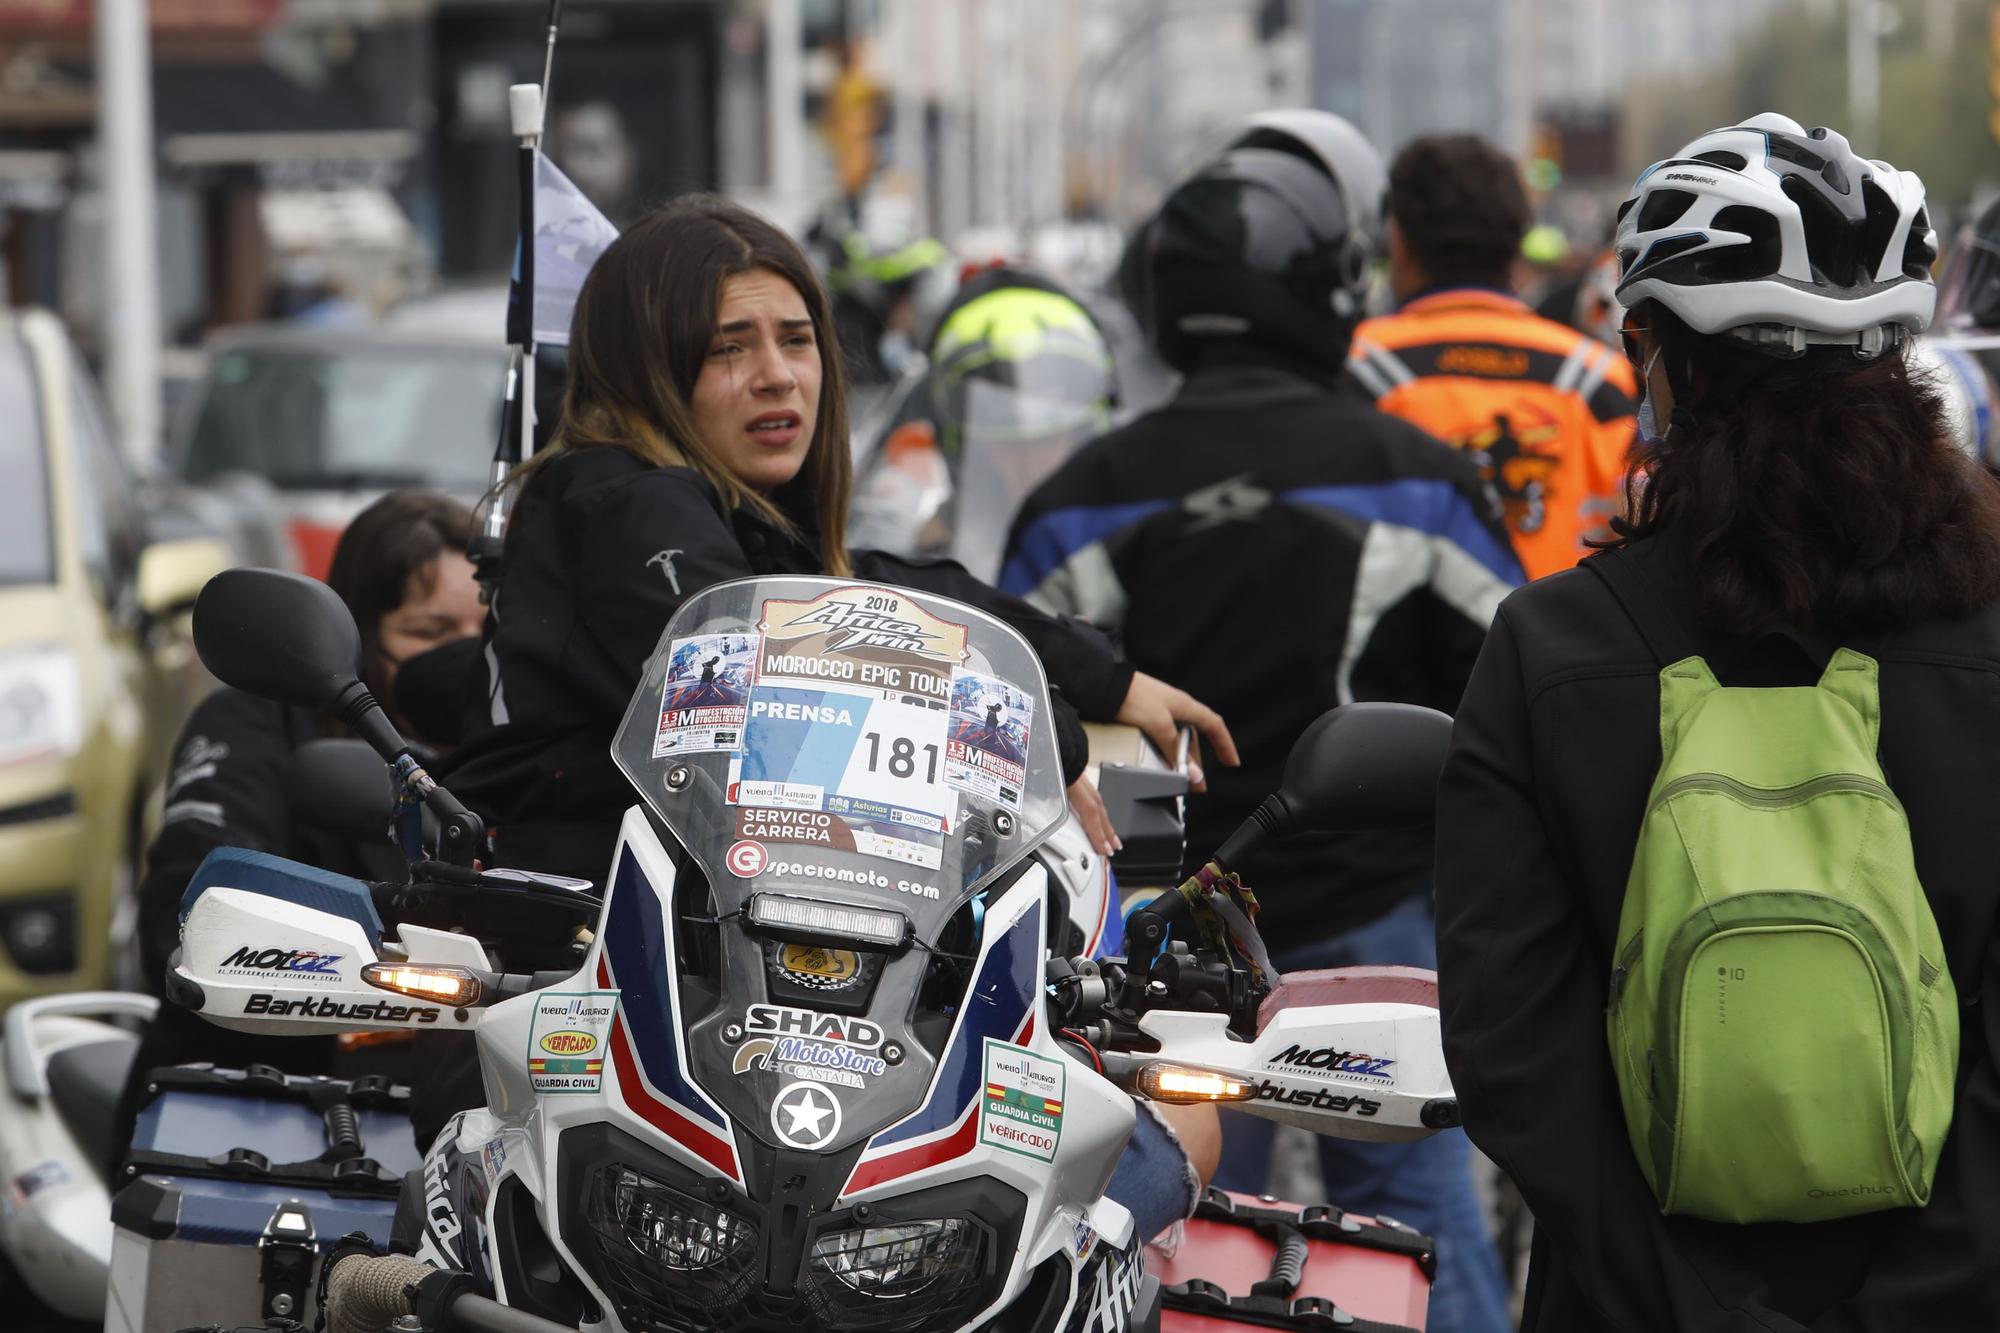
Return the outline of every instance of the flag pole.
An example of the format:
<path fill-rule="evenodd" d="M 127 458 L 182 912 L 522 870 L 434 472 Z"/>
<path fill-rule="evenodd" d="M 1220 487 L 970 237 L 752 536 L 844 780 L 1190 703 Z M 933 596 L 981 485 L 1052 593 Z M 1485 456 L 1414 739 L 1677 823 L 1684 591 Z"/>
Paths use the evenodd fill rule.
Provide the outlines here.
<path fill-rule="evenodd" d="M 535 279 L 535 197 L 545 115 L 560 24 L 562 0 L 548 0 L 543 68 L 540 83 L 515 84 L 509 88 L 510 129 L 516 141 L 518 212 L 516 260 L 508 313 L 507 340 L 511 346 L 500 437 L 495 453 L 483 520 L 467 551 L 488 594 L 498 577 L 509 507 L 506 483 L 514 468 L 534 451 L 536 351 L 534 321 Z"/>

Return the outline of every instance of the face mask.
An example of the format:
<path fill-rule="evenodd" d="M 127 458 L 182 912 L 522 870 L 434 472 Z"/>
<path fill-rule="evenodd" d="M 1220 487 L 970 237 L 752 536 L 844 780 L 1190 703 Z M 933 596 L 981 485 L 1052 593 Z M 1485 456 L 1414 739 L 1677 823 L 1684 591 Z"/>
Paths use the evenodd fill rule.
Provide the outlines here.
<path fill-rule="evenodd" d="M 1652 370 L 1663 349 L 1657 348 L 1647 362 L 1640 376 L 1641 399 L 1637 413 L 1637 430 L 1642 441 L 1649 446 L 1657 446 L 1665 443 L 1672 424 L 1664 430 L 1660 429 L 1653 401 L 1648 387 Z"/>

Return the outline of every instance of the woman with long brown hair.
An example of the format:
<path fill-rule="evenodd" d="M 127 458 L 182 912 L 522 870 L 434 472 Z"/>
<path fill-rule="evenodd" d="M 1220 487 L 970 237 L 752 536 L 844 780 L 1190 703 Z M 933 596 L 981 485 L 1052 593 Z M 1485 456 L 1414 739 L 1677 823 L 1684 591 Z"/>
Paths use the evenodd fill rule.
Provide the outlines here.
<path fill-rule="evenodd" d="M 596 879 L 606 873 L 619 819 L 633 795 L 610 757 L 610 742 L 662 629 L 684 599 L 720 581 L 757 574 L 830 574 L 904 585 L 973 602 L 1006 620 L 1031 640 L 1056 688 L 1066 782 L 1103 851 L 1112 835 L 1082 772 L 1086 755 L 1076 717 L 1137 724 L 1170 750 L 1176 725 L 1195 725 L 1225 764 L 1237 757 L 1222 719 L 1184 693 L 1117 661 L 1101 634 L 1045 615 L 976 581 L 955 565 L 847 552 L 843 540 L 853 471 L 840 358 L 825 294 L 798 244 L 757 214 L 713 195 L 680 198 L 636 223 L 596 261 L 574 314 L 564 408 L 551 449 L 526 468 L 491 617 L 489 699 L 447 775 L 454 792 L 491 821 L 501 862 Z"/>
<path fill-rule="evenodd" d="M 1995 948 L 2000 777 L 2000 490 L 1952 441 L 1939 396 L 1904 355 L 1932 314 L 1935 243 L 1916 176 L 1858 157 L 1839 134 L 1768 114 L 1703 137 L 1642 175 L 1617 229 L 1626 348 L 1646 394 L 1629 501 L 1611 550 L 1516 592 L 1501 607 L 1459 713 L 1440 793 L 1437 883 L 1440 981 L 1446 1053 L 1469 1135 L 1517 1181 L 1536 1222 L 1524 1331 L 1991 1329 L 2000 1310 L 2000 1194 L 2000 964 Z M 1812 953 L 1808 967 L 1714 967 L 1719 956 L 1673 952 L 1720 930 L 1739 947 L 1830 948 L 1816 912 L 1864 922 L 1855 885 L 1898 885 L 1907 940 L 1942 942 L 1908 972 L 1922 1012 L 1959 1042 L 1917 1022 L 1892 1041 L 1936 1077 L 1897 1076 L 1932 1099 L 1924 1118 L 1895 1109 L 1910 1165 L 1898 1188 L 1805 1144 L 1827 1126 L 1869 1124 L 1888 1098 L 1806 1093 L 1803 1078 L 1866 1089 L 1869 1024 L 1835 1018 L 1845 978 Z M 1778 1066 L 1789 1071 L 1750 1113 L 1696 1130 L 1689 1107 L 1758 1086 Z M 1670 928 L 1632 931 L 1626 908 L 1667 892 L 1694 906 Z M 1698 744 L 1768 778 L 1704 767 L 1692 782 L 1664 763 Z M 1693 1204 L 1677 1189 L 1690 1158 L 1725 1163 L 1716 1192 Z M 1689 1084 L 1690 1040 L 1736 1072 Z M 1803 717 L 1804 725 L 1716 730 L 1697 706 L 1725 719 Z M 1712 837 L 1754 820 L 1791 838 Z M 1766 1022 L 1794 1024 L 1792 1042 L 1772 1042 Z M 1856 838 L 1877 860 L 1840 851 Z"/>

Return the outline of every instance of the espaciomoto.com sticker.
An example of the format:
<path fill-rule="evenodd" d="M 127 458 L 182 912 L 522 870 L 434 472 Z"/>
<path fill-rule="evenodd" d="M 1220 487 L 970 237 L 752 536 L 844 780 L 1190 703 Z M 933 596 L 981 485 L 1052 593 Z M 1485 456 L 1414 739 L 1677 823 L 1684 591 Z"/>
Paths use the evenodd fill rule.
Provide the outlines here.
<path fill-rule="evenodd" d="M 981 1096 L 980 1143 L 1046 1161 L 1053 1161 L 1062 1128 L 1066 1070 L 1061 1061 L 1037 1055 L 1030 1050 L 988 1038 L 984 1043 L 985 1079 Z"/>
<path fill-rule="evenodd" d="M 536 995 L 536 1007 L 529 1038 L 528 1063 L 532 1088 L 538 1093 L 601 1093 L 606 1052 L 619 994 L 618 990 L 594 990 L 581 992 L 547 992 Z"/>

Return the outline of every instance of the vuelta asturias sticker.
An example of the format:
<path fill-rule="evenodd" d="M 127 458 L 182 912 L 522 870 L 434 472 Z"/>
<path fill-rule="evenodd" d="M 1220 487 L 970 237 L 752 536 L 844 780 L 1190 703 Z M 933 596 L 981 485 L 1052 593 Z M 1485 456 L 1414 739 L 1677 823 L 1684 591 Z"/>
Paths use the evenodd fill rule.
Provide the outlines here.
<path fill-rule="evenodd" d="M 984 1041 L 985 1078 L 981 1100 L 980 1143 L 1052 1163 L 1062 1129 L 1066 1069 L 1061 1061 L 1044 1057 L 1024 1048 L 988 1038 Z"/>
<path fill-rule="evenodd" d="M 601 1093 L 609 1029 L 617 1007 L 619 994 L 616 989 L 575 992 L 545 992 L 538 994 L 529 1037 L 528 1064 L 532 1088 L 539 1094 Z"/>
<path fill-rule="evenodd" d="M 734 750 L 739 743 L 745 718 L 745 700 L 755 657 L 756 638 L 747 633 L 708 635 L 676 640 L 671 644 L 652 756 L 655 760 L 676 753 Z"/>

